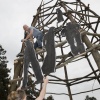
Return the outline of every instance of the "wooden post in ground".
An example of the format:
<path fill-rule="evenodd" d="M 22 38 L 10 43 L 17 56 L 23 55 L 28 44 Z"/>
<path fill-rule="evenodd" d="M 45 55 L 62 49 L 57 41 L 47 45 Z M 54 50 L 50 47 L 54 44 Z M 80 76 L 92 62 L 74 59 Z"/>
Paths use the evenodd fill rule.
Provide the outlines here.
<path fill-rule="evenodd" d="M 14 74 L 13 79 L 15 79 L 21 77 L 23 68 L 22 58 L 21 60 L 15 60 L 14 63 Z M 15 91 L 17 88 L 17 84 L 18 86 L 17 81 L 13 82 L 12 81 L 10 91 Z M 20 82 L 20 81 L 19 80 L 19 82 Z"/>

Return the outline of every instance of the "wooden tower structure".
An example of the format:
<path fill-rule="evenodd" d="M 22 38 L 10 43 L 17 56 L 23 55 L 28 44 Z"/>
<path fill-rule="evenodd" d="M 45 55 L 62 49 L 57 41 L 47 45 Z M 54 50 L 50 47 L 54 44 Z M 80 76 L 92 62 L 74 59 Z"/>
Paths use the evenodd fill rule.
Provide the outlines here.
<path fill-rule="evenodd" d="M 56 70 L 60 70 L 60 68 L 63 68 L 64 72 L 63 73 L 65 77 L 62 78 L 62 79 L 54 75 L 50 74 L 49 76 L 57 79 L 53 80 L 50 80 L 50 83 L 53 84 L 57 84 L 62 85 L 62 83 L 59 83 L 59 81 L 64 82 L 63 85 L 65 85 L 66 86 L 68 90 L 68 94 L 65 94 L 69 96 L 69 100 L 73 100 L 73 95 L 81 94 L 82 93 L 91 92 L 91 91 L 100 89 L 100 88 L 95 89 L 87 91 L 83 91 L 78 93 L 73 94 L 71 91 L 71 86 L 78 84 L 84 83 L 88 81 L 90 81 L 96 79 L 99 84 L 100 84 L 100 74 L 99 76 L 100 68 L 100 35 L 98 32 L 99 30 L 100 16 L 93 11 L 91 10 L 89 5 L 85 5 L 81 0 L 77 0 L 74 2 L 67 2 L 67 0 L 49 0 L 49 1 L 45 3 L 44 0 L 42 0 L 40 6 L 38 7 L 36 15 L 33 16 L 33 19 L 31 25 L 41 30 L 44 34 L 48 31 L 50 27 L 54 26 L 56 28 L 55 35 L 55 40 L 56 58 Z M 70 53 L 69 45 L 66 39 L 66 38 L 61 35 L 61 30 L 62 26 L 64 26 L 69 22 L 81 24 L 79 25 L 81 26 L 80 31 L 79 29 L 82 39 L 82 40 L 85 46 L 86 51 L 83 53 L 73 57 Z M 84 59 L 88 62 L 89 66 L 86 66 L 91 68 L 91 72 L 87 74 L 82 77 L 72 78 L 74 79 L 69 79 L 68 74 L 68 70 L 69 63 L 73 63 L 73 62 L 77 63 L 81 60 L 82 60 Z M 22 78 L 23 61 L 23 57 L 19 57 L 21 58 L 17 58 L 14 63 L 14 79 L 10 81 L 11 83 L 11 91 L 16 89 L 16 86 L 19 86 Z M 62 12 L 62 15 L 64 20 L 62 20 L 59 22 L 58 23 L 57 16 L 57 11 L 56 11 L 59 7 Z M 39 62 L 43 62 L 44 59 L 40 56 L 38 55 L 42 53 L 45 55 L 45 49 L 42 50 L 37 52 Z M 96 65 L 96 68 L 94 67 L 92 62 L 89 58 L 91 55 Z M 35 77 L 34 76 L 30 71 L 29 73 L 29 77 L 31 76 Z"/>

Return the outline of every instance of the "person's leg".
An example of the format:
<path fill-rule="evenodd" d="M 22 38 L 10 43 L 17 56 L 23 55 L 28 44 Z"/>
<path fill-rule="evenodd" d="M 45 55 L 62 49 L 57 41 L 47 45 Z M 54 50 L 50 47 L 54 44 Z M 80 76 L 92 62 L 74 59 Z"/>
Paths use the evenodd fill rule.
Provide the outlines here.
<path fill-rule="evenodd" d="M 37 38 L 37 40 L 38 48 L 42 48 L 42 45 L 43 35 L 44 34 L 40 33 Z"/>
<path fill-rule="evenodd" d="M 35 51 L 38 46 L 37 40 L 34 44 L 34 47 Z"/>

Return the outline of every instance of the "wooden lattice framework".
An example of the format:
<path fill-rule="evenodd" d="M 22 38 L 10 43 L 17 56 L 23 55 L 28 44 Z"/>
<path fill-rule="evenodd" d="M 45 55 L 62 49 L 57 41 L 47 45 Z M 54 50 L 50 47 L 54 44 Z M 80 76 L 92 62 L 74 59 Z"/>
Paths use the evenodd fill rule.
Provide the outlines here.
<path fill-rule="evenodd" d="M 99 25 L 100 21 L 100 16 L 90 9 L 89 5 L 87 6 L 82 2 L 79 0 L 74 1 L 76 2 L 67 2 L 67 0 L 61 1 L 63 0 L 51 0 L 48 2 L 44 3 L 44 1 L 42 0 L 42 1 L 39 7 L 38 7 L 36 15 L 33 16 L 33 20 L 31 24 L 32 26 L 36 27 L 44 32 L 44 34 L 48 31 L 51 26 L 52 26 L 56 27 L 55 36 L 55 42 L 56 54 L 58 49 L 61 53 L 62 54 L 57 54 L 56 59 L 56 69 L 58 70 L 62 67 L 64 67 L 64 70 L 65 78 L 62 79 L 58 77 L 53 75 L 48 75 L 51 77 L 53 77 L 57 79 L 57 80 L 50 80 L 52 84 L 55 83 L 57 84 L 58 80 L 61 81 L 65 82 L 64 86 L 65 85 L 66 85 L 68 90 L 68 93 L 70 100 L 73 100 L 72 96 L 71 89 L 70 87 L 76 84 L 77 84 L 93 80 L 94 79 L 96 79 L 100 85 L 100 77 L 98 73 L 99 73 L 100 69 L 100 34 L 98 34 Z M 69 46 L 65 37 L 62 37 L 60 33 L 61 33 L 60 28 L 65 25 L 66 25 L 67 22 L 78 23 L 81 25 L 81 29 L 79 30 L 81 34 L 83 42 L 84 43 L 87 51 L 77 56 L 73 57 L 69 54 L 70 51 L 66 52 L 68 51 L 65 52 Z M 78 61 L 85 58 L 87 60 L 92 70 L 92 72 L 82 77 L 70 79 L 68 77 L 67 71 L 67 67 L 65 66 L 69 66 L 66 64 L 76 61 L 77 64 L 77 60 Z M 22 74 L 23 61 L 22 59 L 24 58 L 19 58 L 15 60 L 14 67 L 16 68 L 17 66 L 17 70 L 14 70 L 14 80 L 11 80 L 11 91 L 16 89 L 16 86 L 19 86 Z M 62 11 L 64 19 L 65 20 L 59 23 L 57 21 L 57 16 L 56 9 L 59 8 L 62 10 Z M 95 70 L 93 65 L 89 58 L 90 55 L 92 55 L 97 66 L 97 70 Z M 38 52 L 37 51 L 38 56 L 40 53 L 45 53 L 46 51 L 45 49 Z M 42 59 L 39 55 L 38 60 L 41 62 L 43 62 L 43 57 Z M 82 94 L 80 93 L 90 92 L 91 90 L 90 91 L 86 91 L 75 94 L 73 95 Z M 29 72 L 31 74 L 28 76 L 35 76 Z M 18 81 L 18 83 L 15 82 Z M 91 76 L 92 74 L 92 78 Z M 99 87 L 98 89 L 100 89 Z"/>

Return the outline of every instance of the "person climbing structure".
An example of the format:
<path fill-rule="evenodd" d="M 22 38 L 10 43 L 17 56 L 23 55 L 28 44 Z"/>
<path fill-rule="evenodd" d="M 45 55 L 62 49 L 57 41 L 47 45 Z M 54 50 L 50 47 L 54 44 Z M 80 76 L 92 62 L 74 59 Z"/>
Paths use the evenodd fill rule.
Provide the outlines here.
<path fill-rule="evenodd" d="M 34 48 L 37 52 L 38 51 L 42 49 L 42 45 L 43 35 L 42 31 L 41 31 L 36 28 L 31 26 L 32 27 L 26 26 L 28 25 L 23 25 L 23 28 L 25 32 L 24 33 L 24 39 L 22 39 L 22 42 L 27 41 L 25 40 L 29 39 L 33 40 L 31 39 L 36 38 L 36 42 L 34 44 Z M 22 48 L 20 52 L 21 53 L 18 53 L 16 57 L 23 56 L 23 51 L 25 47 L 23 43 L 22 45 Z"/>
<path fill-rule="evenodd" d="M 23 29 L 27 32 L 29 33 L 24 40 L 23 38 L 22 41 L 23 42 L 30 38 L 31 37 L 33 37 L 37 39 L 35 43 L 34 44 L 34 49 L 38 51 L 38 50 L 42 49 L 42 45 L 43 33 L 39 30 L 34 27 L 30 26 L 32 27 L 26 26 L 28 25 L 23 25 Z"/>

